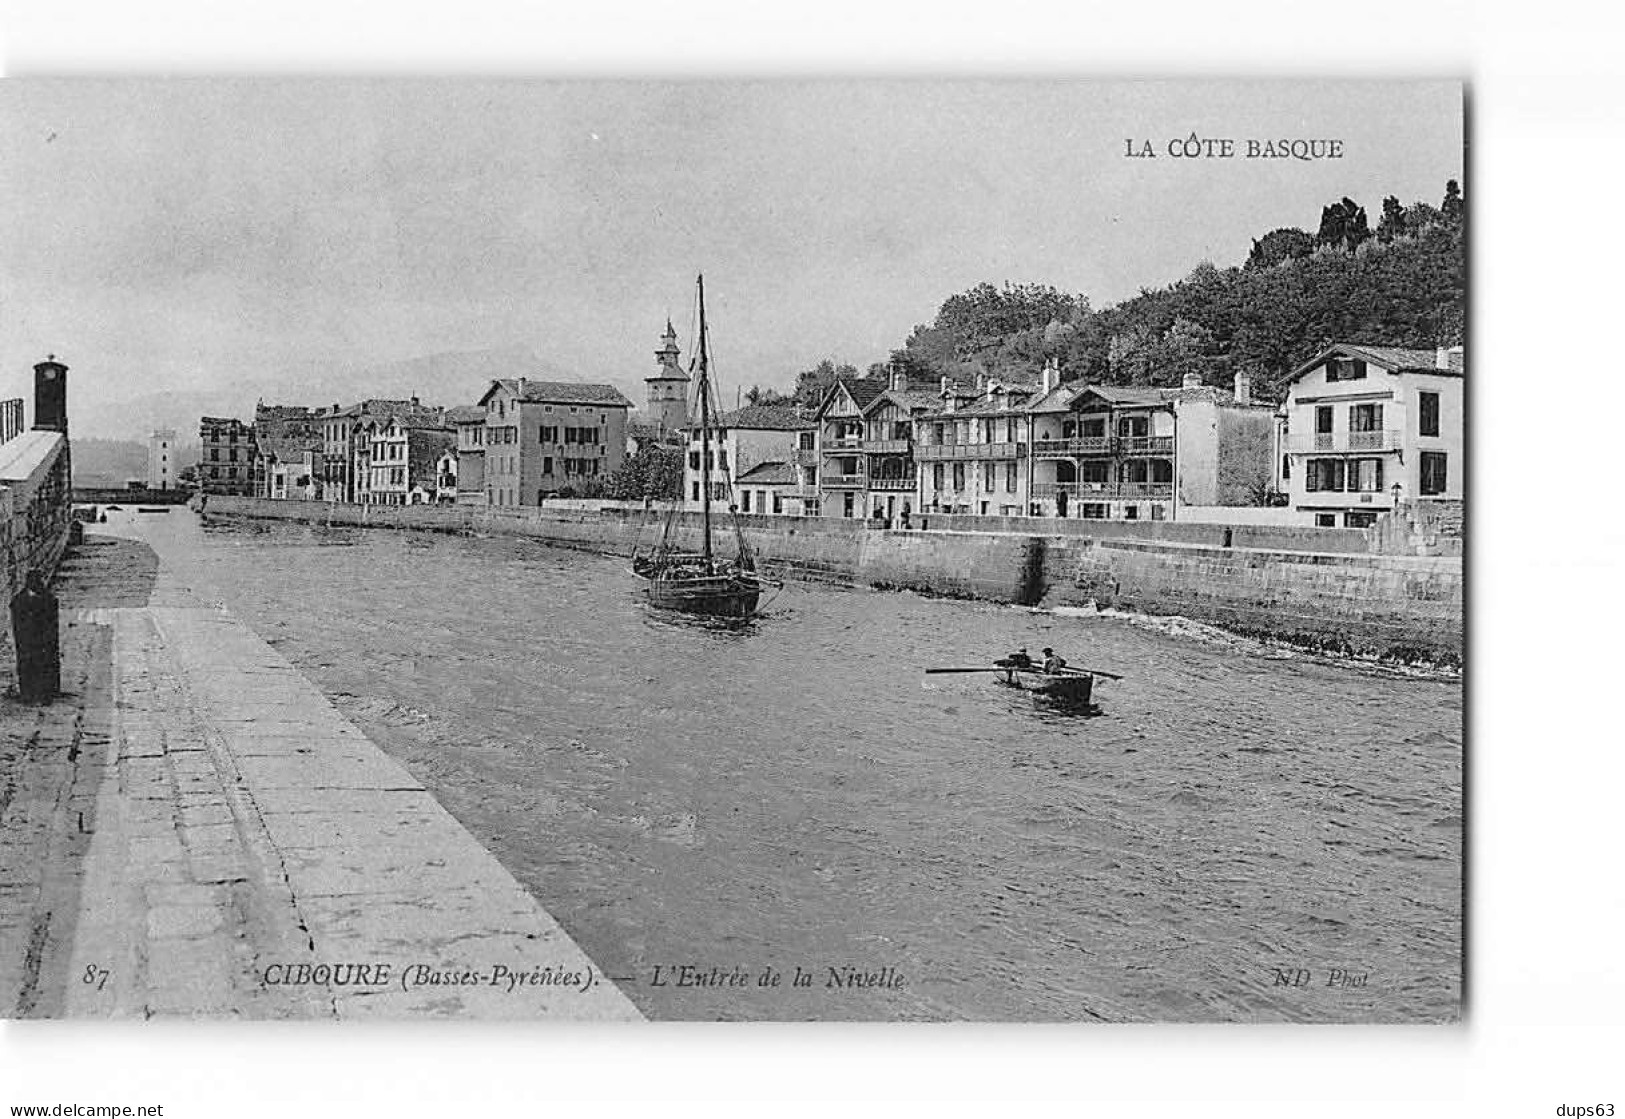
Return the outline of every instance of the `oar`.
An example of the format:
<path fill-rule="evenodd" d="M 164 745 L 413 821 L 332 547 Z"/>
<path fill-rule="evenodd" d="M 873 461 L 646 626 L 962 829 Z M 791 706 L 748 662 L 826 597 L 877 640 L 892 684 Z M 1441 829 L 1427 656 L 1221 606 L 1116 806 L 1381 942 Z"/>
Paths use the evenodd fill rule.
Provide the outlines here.
<path fill-rule="evenodd" d="M 1063 673 L 1088 674 L 1102 676 L 1109 679 L 1120 680 L 1124 678 L 1123 676 L 1102 670 L 1091 668 L 1076 668 L 1069 666 L 1064 666 L 1059 671 Z"/>
<path fill-rule="evenodd" d="M 1014 668 L 982 667 L 947 667 L 943 668 L 928 668 L 924 670 L 925 674 L 967 673 L 996 672 L 1000 673 L 1021 670 Z"/>

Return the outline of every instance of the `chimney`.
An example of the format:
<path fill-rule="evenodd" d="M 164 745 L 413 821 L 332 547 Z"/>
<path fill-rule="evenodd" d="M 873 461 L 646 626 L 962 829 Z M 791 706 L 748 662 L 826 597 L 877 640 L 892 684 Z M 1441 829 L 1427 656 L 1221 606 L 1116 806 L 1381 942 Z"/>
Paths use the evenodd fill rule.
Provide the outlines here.
<path fill-rule="evenodd" d="M 420 406 L 420 397 L 414 395 L 410 397 L 410 403 L 412 407 L 416 408 Z"/>
<path fill-rule="evenodd" d="M 1234 374 L 1234 397 L 1237 404 L 1246 405 L 1251 403 L 1250 384 L 1250 377 L 1245 371 L 1239 370 Z"/>
<path fill-rule="evenodd" d="M 1058 387 L 1059 379 L 1058 358 L 1052 357 L 1047 359 L 1041 373 L 1040 384 L 1040 397 L 1046 395 Z"/>
<path fill-rule="evenodd" d="M 940 380 L 940 391 L 941 395 L 946 396 L 949 394 L 949 378 L 947 375 L 943 375 Z"/>
<path fill-rule="evenodd" d="M 906 374 L 898 363 L 892 362 L 889 367 L 889 386 L 892 391 L 906 391 L 907 383 Z"/>
<path fill-rule="evenodd" d="M 52 353 L 45 361 L 35 365 L 35 396 L 33 429 L 67 433 L 67 398 L 66 375 L 69 368 L 57 361 Z"/>
<path fill-rule="evenodd" d="M 1198 373 L 1193 372 L 1189 372 L 1184 375 L 1181 388 L 1186 389 L 1194 389 L 1201 388 L 1203 384 L 1201 377 Z"/>

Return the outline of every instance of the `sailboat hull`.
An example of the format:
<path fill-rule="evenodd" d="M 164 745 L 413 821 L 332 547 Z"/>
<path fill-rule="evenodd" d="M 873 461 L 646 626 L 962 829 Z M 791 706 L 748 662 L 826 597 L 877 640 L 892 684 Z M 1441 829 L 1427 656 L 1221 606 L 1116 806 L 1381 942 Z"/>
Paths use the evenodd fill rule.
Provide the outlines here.
<path fill-rule="evenodd" d="M 709 577 L 651 580 L 648 586 L 648 599 L 653 606 L 699 615 L 728 618 L 747 618 L 756 612 L 762 587 L 755 579 L 738 576 Z"/>

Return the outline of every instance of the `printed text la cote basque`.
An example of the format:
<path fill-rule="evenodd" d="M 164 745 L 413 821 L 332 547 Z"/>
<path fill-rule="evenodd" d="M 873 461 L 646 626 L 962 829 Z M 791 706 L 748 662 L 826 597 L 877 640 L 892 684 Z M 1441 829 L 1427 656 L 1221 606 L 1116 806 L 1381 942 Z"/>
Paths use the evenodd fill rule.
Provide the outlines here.
<path fill-rule="evenodd" d="M 1193 131 L 1186 136 L 1170 138 L 1161 146 L 1148 139 L 1124 138 L 1124 154 L 1126 158 L 1153 159 L 1160 156 L 1177 159 L 1290 159 L 1308 162 L 1344 158 L 1344 143 L 1342 139 L 1318 138 L 1236 138 L 1204 137 Z"/>

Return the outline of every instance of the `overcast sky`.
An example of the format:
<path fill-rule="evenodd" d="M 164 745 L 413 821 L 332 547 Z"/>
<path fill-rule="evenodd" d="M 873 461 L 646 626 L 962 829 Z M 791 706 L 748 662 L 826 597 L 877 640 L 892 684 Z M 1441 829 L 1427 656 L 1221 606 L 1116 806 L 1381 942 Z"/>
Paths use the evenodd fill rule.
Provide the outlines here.
<path fill-rule="evenodd" d="M 758 84 L 276 80 L 102 81 L 0 81 L 0 396 L 24 392 L 31 364 L 52 351 L 74 368 L 74 391 L 114 399 L 162 388 L 189 389 L 274 382 L 314 361 L 369 365 L 447 351 L 526 346 L 572 378 L 616 381 L 637 400 L 668 311 L 687 351 L 694 273 L 705 271 L 719 370 L 726 383 L 788 385 L 796 371 L 827 355 L 865 367 L 897 345 L 949 295 L 984 280 L 1051 283 L 1104 305 L 1183 276 L 1199 261 L 1240 264 L 1253 237 L 1283 224 L 1315 229 L 1322 205 L 1348 194 L 1376 220 L 1384 194 L 1438 203 L 1446 179 L 1463 176 L 1461 89 L 1456 83 L 843 82 Z M 1343 158 L 1316 162 L 1240 159 L 1246 138 L 1341 139 Z M 1237 159 L 1169 159 L 1166 142 L 1192 133 L 1238 140 Z M 1126 139 L 1151 140 L 1157 159 L 1125 159 Z"/>

